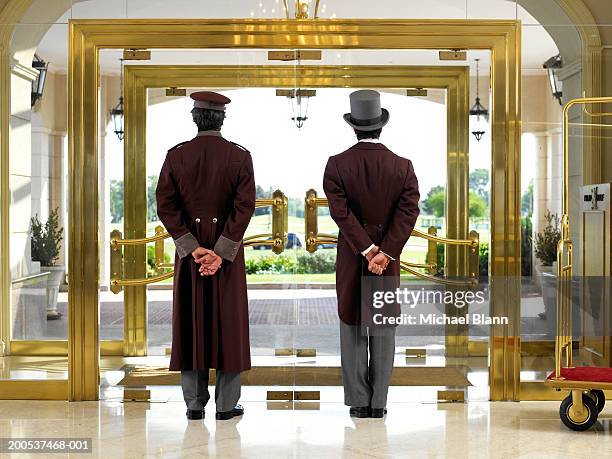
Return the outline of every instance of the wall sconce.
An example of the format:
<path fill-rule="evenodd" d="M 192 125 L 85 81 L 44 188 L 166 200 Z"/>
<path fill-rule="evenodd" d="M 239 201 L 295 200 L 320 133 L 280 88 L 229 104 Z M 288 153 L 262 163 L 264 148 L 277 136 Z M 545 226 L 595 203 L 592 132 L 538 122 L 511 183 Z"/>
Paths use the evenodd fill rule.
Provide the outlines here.
<path fill-rule="evenodd" d="M 33 107 L 37 101 L 43 96 L 46 80 L 48 69 L 48 63 L 42 60 L 39 56 L 35 54 L 34 59 L 32 63 L 32 68 L 38 71 L 38 77 L 32 82 L 31 99 L 31 107 Z"/>
<path fill-rule="evenodd" d="M 549 59 L 543 64 L 543 68 L 547 70 L 552 93 L 553 97 L 556 98 L 561 106 L 563 105 L 562 98 L 563 94 L 562 89 L 562 83 L 558 75 L 558 70 L 563 68 L 563 62 L 562 58 L 559 53 L 558 55 L 554 56 Z"/>

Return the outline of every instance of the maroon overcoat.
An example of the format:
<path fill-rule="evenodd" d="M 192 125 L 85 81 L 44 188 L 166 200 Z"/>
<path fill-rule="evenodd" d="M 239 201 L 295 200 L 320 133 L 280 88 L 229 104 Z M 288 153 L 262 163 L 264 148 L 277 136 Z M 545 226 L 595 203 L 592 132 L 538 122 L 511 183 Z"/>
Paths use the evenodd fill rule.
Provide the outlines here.
<path fill-rule="evenodd" d="M 419 196 L 418 183 L 411 161 L 394 154 L 381 143 L 359 142 L 347 151 L 329 158 L 324 174 L 323 187 L 329 202 L 330 213 L 339 228 L 336 270 L 336 283 L 339 317 L 345 323 L 351 325 L 363 324 L 361 313 L 361 290 L 362 276 L 372 276 L 367 269 L 367 260 L 361 253 L 374 244 L 395 260 L 390 262 L 383 276 L 400 276 L 400 255 L 415 225 L 419 212 Z"/>
<path fill-rule="evenodd" d="M 158 216 L 176 243 L 172 332 L 172 351 L 169 370 L 216 369 L 228 372 L 238 372 L 250 369 L 249 318 L 245 266 L 242 239 L 255 207 L 255 187 L 252 160 L 248 151 L 222 137 L 219 131 L 204 131 L 192 140 L 179 145 L 168 152 L 160 174 L 156 193 Z M 212 249 L 223 258 L 222 265 L 215 275 L 202 277 L 191 254 L 199 246 Z"/>

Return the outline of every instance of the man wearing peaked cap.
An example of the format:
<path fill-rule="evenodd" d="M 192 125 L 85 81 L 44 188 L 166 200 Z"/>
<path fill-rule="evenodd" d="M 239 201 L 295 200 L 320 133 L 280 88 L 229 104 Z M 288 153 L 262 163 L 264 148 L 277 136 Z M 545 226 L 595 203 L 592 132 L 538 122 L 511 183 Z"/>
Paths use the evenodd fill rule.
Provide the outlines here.
<path fill-rule="evenodd" d="M 336 285 L 340 323 L 341 359 L 345 399 L 345 404 L 349 406 L 351 416 L 381 418 L 385 415 L 388 389 L 392 375 L 395 347 L 395 327 L 378 326 L 384 319 L 397 317 L 400 307 L 396 303 L 373 309 L 373 293 L 386 293 L 399 287 L 400 255 L 415 225 L 419 212 L 419 198 L 418 183 L 411 161 L 395 154 L 382 144 L 379 139 L 382 129 L 389 121 L 389 112 L 381 106 L 379 93 L 372 90 L 360 90 L 350 94 L 350 112 L 343 116 L 356 135 L 358 142 L 346 151 L 329 158 L 323 178 L 323 187 L 329 203 L 330 214 L 339 227 L 336 269 Z"/>
<path fill-rule="evenodd" d="M 193 92 L 190 96 L 194 101 L 194 109 L 208 109 L 218 111 L 225 112 L 225 106 L 231 102 L 229 98 L 221 94 L 209 91 L 202 91 L 198 92 Z"/>
<path fill-rule="evenodd" d="M 249 320 L 245 265 L 242 239 L 255 208 L 255 185 L 252 161 L 249 151 L 221 136 L 221 127 L 225 118 L 225 108 L 231 99 L 214 92 L 202 91 L 191 94 L 194 104 L 192 115 L 198 130 L 197 136 L 172 148 L 168 153 L 160 173 L 156 194 L 158 216 L 174 240 L 176 248 L 173 303 L 171 371 L 181 371 L 183 393 L 187 408 L 187 419 L 203 419 L 205 406 L 210 397 L 208 389 L 209 369 L 216 369 L 215 401 L 218 421 L 243 415 L 244 409 L 237 404 L 241 393 L 240 372 L 250 369 Z"/>

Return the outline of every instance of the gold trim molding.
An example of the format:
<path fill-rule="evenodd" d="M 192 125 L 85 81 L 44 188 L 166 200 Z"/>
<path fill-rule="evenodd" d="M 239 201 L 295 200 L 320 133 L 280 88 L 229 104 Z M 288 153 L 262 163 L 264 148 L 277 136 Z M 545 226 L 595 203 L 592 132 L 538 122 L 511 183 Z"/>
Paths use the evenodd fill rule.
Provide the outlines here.
<path fill-rule="evenodd" d="M 415 87 L 445 89 L 447 93 L 447 208 L 448 237 L 468 237 L 468 209 L 469 139 L 468 121 L 469 103 L 469 68 L 465 66 L 304 66 L 297 67 L 272 65 L 256 66 L 169 66 L 131 65 L 125 67 L 124 78 L 125 134 L 125 233 L 142 238 L 146 232 L 146 146 L 147 92 L 148 88 L 164 88 L 170 86 L 194 88 L 275 87 L 294 88 L 297 80 L 308 88 L 345 87 L 391 89 Z M 146 285 L 125 288 L 125 356 L 144 356 L 147 352 L 147 310 Z M 464 275 L 467 267 L 467 248 L 449 249 L 447 260 L 450 276 Z M 126 266 L 130 266 L 130 276 L 146 272 L 146 254 L 142 249 L 139 253 L 131 252 L 132 259 L 125 258 Z M 467 354 L 467 334 L 459 339 L 446 340 L 452 355 L 462 346 Z"/>
<path fill-rule="evenodd" d="M 31 0 L 8 0 L 0 11 L 0 339 L 7 344 L 6 352 L 10 354 L 10 324 L 7 318 L 10 312 L 9 212 L 10 198 L 8 163 L 9 155 L 10 75 L 8 55 L 10 40 L 15 27 L 31 5 Z M 581 0 L 556 0 L 574 22 L 585 44 L 583 56 L 587 61 L 583 68 L 583 85 L 588 96 L 601 96 L 602 67 L 601 44 L 599 31 L 591 13 Z M 502 384 L 495 375 L 505 374 L 504 361 L 513 369 L 516 365 L 516 343 L 510 345 L 507 337 L 493 345 L 491 357 L 492 365 L 492 383 L 491 397 L 495 400 L 508 398 L 508 386 Z M 305 45 L 299 41 L 303 35 L 297 36 L 294 30 L 281 25 L 268 28 L 269 21 L 236 21 L 241 23 L 230 36 L 236 37 L 233 45 L 244 46 L 245 41 L 259 42 L 255 33 L 282 34 L 293 35 L 293 46 L 297 48 Z M 336 21 L 343 24 L 344 32 L 335 39 L 335 46 L 342 48 L 351 48 L 351 34 L 358 31 L 361 20 L 350 21 Z M 584 177 L 590 176 L 595 183 L 602 181 L 594 179 L 602 168 L 601 154 L 594 154 L 590 164 L 585 169 Z M 501 156 L 497 155 L 497 166 L 493 171 L 494 183 L 501 184 L 507 171 L 500 167 Z M 496 258 L 507 251 L 491 253 L 496 265 L 493 270 L 501 274 L 507 263 Z M 327 43 L 334 41 L 334 30 L 328 30 L 329 34 L 321 36 L 321 41 Z M 496 244 L 502 244 L 500 238 L 504 231 L 503 226 L 496 224 L 497 231 L 494 235 L 497 240 Z M 387 36 L 383 37 L 368 47 L 386 46 Z M 79 33 L 78 40 L 91 47 L 93 42 Z M 93 383 L 93 368 L 87 368 L 88 385 Z M 433 42 L 439 44 L 453 41 L 439 36 Z M 516 240 L 510 240 L 510 251 L 515 253 Z M 435 25 L 436 21 L 412 21 L 415 23 Z M 120 33 L 129 34 L 131 25 L 127 24 Z M 89 356 L 96 356 L 98 352 L 91 348 L 86 351 Z M 509 228 L 509 236 L 516 236 L 515 225 Z M 81 368 L 72 378 L 84 377 Z M 300 21 L 303 27 L 310 27 L 310 21 Z M 82 316 L 76 319 L 79 327 L 83 327 Z M 80 365 L 84 360 L 75 358 L 74 365 Z M 510 113 L 511 117 L 518 121 L 517 113 Z M 141 34 L 139 41 L 146 42 L 146 37 Z M 498 59 L 504 59 L 504 53 L 498 53 Z M 231 27 L 232 21 L 228 20 L 226 30 Z M 513 197 L 508 195 L 502 198 L 507 201 Z M 510 384 L 517 388 L 519 384 L 515 381 Z M 520 97 L 520 87 L 519 92 L 510 98 Z M 507 309 L 503 302 L 499 309 Z M 511 398 L 516 399 L 516 388 Z M 516 131 L 517 126 L 513 126 L 510 131 Z M 319 49 L 319 42 L 312 44 Z M 77 163 L 73 162 L 69 166 L 76 167 Z M 311 36 L 306 42 L 313 43 Z M 185 36 L 189 36 L 189 31 L 184 31 Z M 397 23 L 402 21 L 380 21 Z M 511 352 L 502 357 L 504 351 Z M 86 344 L 81 340 L 78 346 Z M 214 46 L 214 36 L 210 41 Z M 88 203 L 92 204 L 92 200 L 88 197 Z M 324 21 L 333 25 L 333 21 Z M 91 344 L 91 337 L 86 338 Z M 443 21 L 447 24 L 454 21 Z M 75 390 L 76 395 L 82 394 Z"/>
<path fill-rule="evenodd" d="M 520 103 L 520 25 L 519 21 L 453 20 L 276 20 L 115 20 L 111 23 L 101 20 L 79 20 L 70 22 L 69 101 L 70 226 L 69 269 L 69 334 L 70 400 L 97 400 L 99 361 L 97 315 L 98 311 L 98 189 L 90 185 L 98 181 L 97 146 L 97 129 L 98 53 L 103 48 L 149 48 L 324 49 L 490 49 L 492 54 L 493 107 L 492 132 L 492 189 L 497 191 L 492 197 L 491 268 L 493 279 L 491 291 L 491 315 L 508 316 L 511 326 L 492 326 L 491 353 L 491 399 L 496 400 L 518 400 L 520 360 L 519 322 L 520 312 L 520 151 L 521 120 Z"/>
<path fill-rule="evenodd" d="M 574 24 L 581 38 L 582 44 L 582 84 L 585 97 L 599 97 L 603 95 L 603 48 L 599 28 L 596 21 L 588 7 L 580 0 L 555 0 Z M 584 126 L 583 151 L 583 184 L 598 183 L 603 182 L 603 145 L 601 135 L 601 126 Z"/>
<path fill-rule="evenodd" d="M 0 390 L 1 398 L 5 400 L 21 400 L 25 399 L 42 400 L 66 400 L 68 397 L 68 381 L 64 379 L 52 380 L 22 380 L 17 379 L 13 380 L 0 380 Z"/>

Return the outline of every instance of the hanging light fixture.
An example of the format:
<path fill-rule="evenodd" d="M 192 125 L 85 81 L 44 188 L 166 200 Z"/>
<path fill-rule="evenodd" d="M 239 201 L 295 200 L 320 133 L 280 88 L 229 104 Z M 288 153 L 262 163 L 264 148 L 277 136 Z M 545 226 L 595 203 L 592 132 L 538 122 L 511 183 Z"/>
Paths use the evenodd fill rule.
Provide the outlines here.
<path fill-rule="evenodd" d="M 558 70 L 563 68 L 563 62 L 562 58 L 560 54 L 554 56 L 549 59 L 543 64 L 543 68 L 547 70 L 548 75 L 552 93 L 553 97 L 556 98 L 561 106 L 563 105 L 562 98 L 563 94 L 562 89 L 562 83 L 558 75 Z"/>
<path fill-rule="evenodd" d="M 292 108 L 293 115 L 291 119 L 293 120 L 297 128 L 300 129 L 303 127 L 304 123 L 308 118 L 307 116 L 310 97 L 312 97 L 316 94 L 314 90 L 297 89 L 291 92 L 294 93 L 289 96 L 291 100 Z M 306 101 L 305 106 L 303 103 L 303 99 L 307 100 Z"/>
<path fill-rule="evenodd" d="M 298 19 L 308 19 L 310 18 L 317 19 L 318 17 L 319 6 L 320 0 L 283 0 L 283 4 L 287 19 L 293 18 Z"/>
<path fill-rule="evenodd" d="M 32 64 L 32 68 L 38 71 L 38 77 L 32 82 L 31 97 L 31 108 L 35 105 L 36 101 L 42 98 L 44 91 L 48 69 L 48 64 L 43 60 L 35 53 L 34 58 Z"/>
<path fill-rule="evenodd" d="M 300 89 L 298 85 L 295 89 L 288 91 L 279 90 L 276 95 L 284 95 L 290 99 L 292 112 L 293 116 L 291 118 L 294 122 L 297 128 L 301 129 L 308 118 L 307 113 L 308 113 L 309 99 L 317 94 L 315 90 Z M 318 19 L 320 0 L 283 0 L 283 5 L 287 19 Z M 301 68 L 301 61 L 298 56 L 296 65 L 296 69 Z M 327 5 L 323 3 L 323 11 L 325 11 Z"/>
<path fill-rule="evenodd" d="M 475 59 L 476 63 L 476 98 L 475 103 L 470 110 L 470 116 L 472 116 L 475 121 L 472 133 L 475 137 L 477 141 L 480 141 L 486 132 L 485 130 L 488 124 L 489 114 L 488 110 L 482 105 L 479 92 L 479 63 L 480 59 Z"/>
<path fill-rule="evenodd" d="M 123 59 L 120 59 L 121 65 L 120 90 L 120 95 L 118 104 L 110 111 L 111 118 L 113 122 L 114 132 L 117 136 L 120 141 L 123 141 L 124 137 L 124 109 L 123 86 Z"/>

